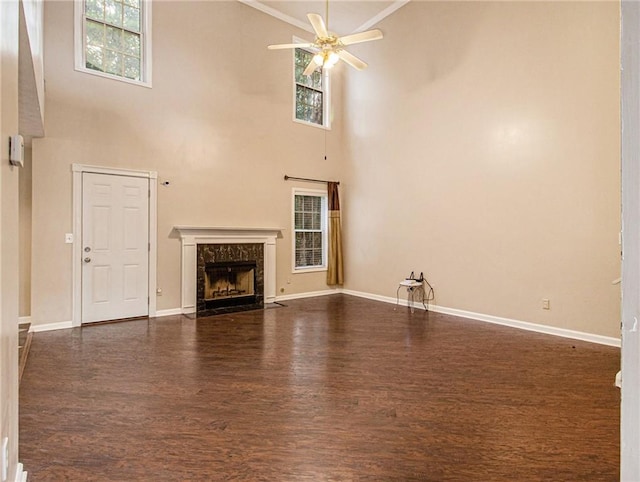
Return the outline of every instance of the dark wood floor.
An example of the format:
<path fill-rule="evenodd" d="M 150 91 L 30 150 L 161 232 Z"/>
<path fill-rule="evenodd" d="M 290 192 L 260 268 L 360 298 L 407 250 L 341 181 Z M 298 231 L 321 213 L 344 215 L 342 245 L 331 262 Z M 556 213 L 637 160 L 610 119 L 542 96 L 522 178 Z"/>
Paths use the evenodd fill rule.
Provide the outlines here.
<path fill-rule="evenodd" d="M 503 481 L 613 481 L 619 478 L 619 391 L 612 385 L 619 366 L 619 349 L 527 332 L 418 310 L 412 316 L 407 309 L 339 294 L 327 297 L 287 302 L 287 307 L 193 320 L 178 316 L 35 334 L 20 391 L 20 456 L 31 481 L 186 481 L 233 480 L 266 481 L 409 481 L 414 480 Z"/>

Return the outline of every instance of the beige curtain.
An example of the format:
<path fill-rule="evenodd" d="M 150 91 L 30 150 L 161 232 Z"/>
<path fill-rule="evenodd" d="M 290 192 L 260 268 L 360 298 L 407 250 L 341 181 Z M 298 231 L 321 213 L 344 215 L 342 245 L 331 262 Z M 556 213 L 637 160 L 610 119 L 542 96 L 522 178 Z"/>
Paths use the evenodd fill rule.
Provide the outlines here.
<path fill-rule="evenodd" d="M 342 244 L 339 195 L 338 190 L 338 183 L 334 182 L 328 182 L 328 189 L 329 228 L 329 241 L 328 260 L 327 285 L 343 285 L 344 280 L 343 269 Z"/>

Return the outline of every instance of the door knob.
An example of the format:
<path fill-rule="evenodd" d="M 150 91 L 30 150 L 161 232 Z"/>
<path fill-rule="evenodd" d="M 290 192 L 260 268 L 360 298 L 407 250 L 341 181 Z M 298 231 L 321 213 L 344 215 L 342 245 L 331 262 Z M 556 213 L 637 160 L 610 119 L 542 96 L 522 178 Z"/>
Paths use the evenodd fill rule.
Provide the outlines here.
<path fill-rule="evenodd" d="M 85 263 L 87 263 L 91 262 L 91 258 L 89 257 L 85 257 L 84 260 Z"/>

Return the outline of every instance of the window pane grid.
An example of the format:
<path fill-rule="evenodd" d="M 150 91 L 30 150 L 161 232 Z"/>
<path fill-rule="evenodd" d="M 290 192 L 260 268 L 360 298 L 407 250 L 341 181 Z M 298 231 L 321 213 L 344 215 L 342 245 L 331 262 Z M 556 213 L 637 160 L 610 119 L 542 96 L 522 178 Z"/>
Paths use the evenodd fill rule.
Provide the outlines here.
<path fill-rule="evenodd" d="M 322 69 L 318 69 L 310 76 L 303 75 L 304 71 L 313 58 L 314 53 L 301 49 L 295 49 L 294 63 L 295 91 L 295 117 L 296 119 L 320 125 L 324 125 L 324 90 Z"/>
<path fill-rule="evenodd" d="M 312 61 L 314 53 L 301 49 L 295 49 L 295 79 L 296 83 L 322 91 L 323 89 L 322 80 L 322 69 L 319 69 L 313 72 L 311 76 L 305 76 L 303 73 L 307 66 Z"/>
<path fill-rule="evenodd" d="M 322 125 L 323 123 L 323 96 L 322 92 L 316 91 L 307 87 L 296 85 L 296 119 L 304 120 Z"/>
<path fill-rule="evenodd" d="M 141 0 L 85 0 L 85 67 L 94 70 L 135 80 L 141 80 L 142 66 Z"/>
<path fill-rule="evenodd" d="M 309 267 L 322 266 L 322 250 L 306 249 L 296 250 L 296 267 Z"/>
<path fill-rule="evenodd" d="M 127 0 L 123 1 L 117 0 L 86 0 L 85 5 L 85 15 L 88 19 L 92 19 L 113 27 L 122 28 L 131 32 L 141 33 L 141 23 L 140 0 Z"/>
<path fill-rule="evenodd" d="M 323 266 L 324 257 L 323 236 L 324 236 L 322 218 L 323 214 L 322 197 L 310 195 L 295 195 L 294 204 L 295 257 L 295 265 L 297 268 L 304 267 L 318 267 Z"/>

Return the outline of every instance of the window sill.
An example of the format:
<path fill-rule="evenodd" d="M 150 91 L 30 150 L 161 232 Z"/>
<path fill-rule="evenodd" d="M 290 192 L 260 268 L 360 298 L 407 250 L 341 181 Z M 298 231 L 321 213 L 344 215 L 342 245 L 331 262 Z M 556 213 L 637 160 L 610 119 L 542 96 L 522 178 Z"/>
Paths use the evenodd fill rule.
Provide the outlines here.
<path fill-rule="evenodd" d="M 104 78 L 122 82 L 140 86 L 148 88 L 152 88 L 152 85 L 150 81 L 149 82 L 139 81 L 118 76 L 83 67 L 75 67 L 76 71 L 93 75 Z"/>
<path fill-rule="evenodd" d="M 294 117 L 293 120 L 294 122 L 299 124 L 308 126 L 322 129 L 330 131 L 331 127 L 329 126 L 317 124 L 310 122 L 298 119 Z"/>
<path fill-rule="evenodd" d="M 300 274 L 314 272 L 325 272 L 329 269 L 325 266 L 323 267 L 317 267 L 299 268 L 295 268 L 292 270 L 292 274 Z"/>

